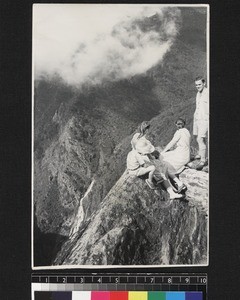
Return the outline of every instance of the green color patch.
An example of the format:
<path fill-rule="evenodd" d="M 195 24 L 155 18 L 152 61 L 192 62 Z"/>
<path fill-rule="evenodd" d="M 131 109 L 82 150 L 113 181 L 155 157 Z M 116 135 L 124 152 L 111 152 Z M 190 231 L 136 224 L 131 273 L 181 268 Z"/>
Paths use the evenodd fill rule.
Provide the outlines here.
<path fill-rule="evenodd" d="M 152 291 L 154 292 L 148 292 L 148 300 L 166 300 L 166 293 L 164 292 L 156 292 Z"/>

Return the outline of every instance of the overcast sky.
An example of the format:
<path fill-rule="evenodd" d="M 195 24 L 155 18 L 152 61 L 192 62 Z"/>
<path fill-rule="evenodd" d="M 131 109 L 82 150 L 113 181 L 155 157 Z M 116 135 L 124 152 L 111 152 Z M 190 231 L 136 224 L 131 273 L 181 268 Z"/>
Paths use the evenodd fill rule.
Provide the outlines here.
<path fill-rule="evenodd" d="M 163 59 L 166 52 L 170 50 L 179 30 L 179 26 L 181 18 L 180 10 L 175 7 L 165 7 L 158 5 L 136 5 L 76 4 L 38 4 L 34 6 L 33 23 L 33 36 L 34 72 L 35 78 L 44 73 L 51 75 L 57 73 L 70 84 L 79 85 L 85 82 L 100 83 L 104 80 L 116 80 L 143 73 Z"/>

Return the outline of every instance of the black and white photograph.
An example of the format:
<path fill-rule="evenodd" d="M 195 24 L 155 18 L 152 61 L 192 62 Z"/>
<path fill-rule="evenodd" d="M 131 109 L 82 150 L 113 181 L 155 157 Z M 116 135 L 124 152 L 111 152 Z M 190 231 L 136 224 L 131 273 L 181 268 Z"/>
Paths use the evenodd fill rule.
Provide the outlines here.
<path fill-rule="evenodd" d="M 210 159 L 209 155 L 210 55 L 209 35 L 210 21 L 209 5 L 202 4 L 34 4 L 32 24 L 32 269 L 67 268 L 160 267 L 207 266 L 209 262 L 209 185 Z"/>

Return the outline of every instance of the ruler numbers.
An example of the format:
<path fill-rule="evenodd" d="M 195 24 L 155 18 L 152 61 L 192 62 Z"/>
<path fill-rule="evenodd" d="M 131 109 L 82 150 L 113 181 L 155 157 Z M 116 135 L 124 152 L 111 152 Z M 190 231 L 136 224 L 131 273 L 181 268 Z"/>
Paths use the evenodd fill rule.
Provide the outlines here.
<path fill-rule="evenodd" d="M 101 284 L 102 282 L 102 277 L 100 276 L 94 276 L 92 282 L 97 284 Z"/>
<path fill-rule="evenodd" d="M 76 283 L 81 283 L 81 284 L 85 283 L 84 277 L 82 276 L 77 276 L 75 277 Z"/>
<path fill-rule="evenodd" d="M 188 277 L 181 277 L 181 283 L 184 284 L 190 284 L 190 277 L 186 276 Z"/>
<path fill-rule="evenodd" d="M 48 283 L 49 281 L 48 277 L 46 276 L 40 276 L 40 282 L 43 283 Z"/>
<path fill-rule="evenodd" d="M 166 284 L 172 284 L 173 283 L 173 279 L 172 276 L 164 276 L 163 279 L 163 283 Z"/>
<path fill-rule="evenodd" d="M 84 277 L 82 276 L 76 276 L 75 279 L 76 283 L 81 284 L 85 283 Z"/>
<path fill-rule="evenodd" d="M 146 280 L 146 283 L 154 284 L 155 282 L 155 277 L 146 277 L 145 282 Z"/>
<path fill-rule="evenodd" d="M 204 275 L 203 277 L 198 277 L 198 283 L 201 284 L 207 284 L 207 279 Z"/>
<path fill-rule="evenodd" d="M 117 277 L 113 276 L 115 277 L 111 277 L 111 283 L 119 284 L 120 283 L 120 279 L 121 278 Z"/>
<path fill-rule="evenodd" d="M 207 275 L 205 274 L 198 275 L 192 274 L 190 275 L 186 274 L 182 274 L 179 276 L 173 274 L 169 275 L 159 274 L 145 274 L 141 273 L 137 274 L 115 274 L 112 273 L 108 274 L 104 274 L 98 275 L 93 273 L 92 276 L 78 275 L 49 275 L 32 275 L 32 282 L 46 283 L 69 284 L 67 283 L 90 284 L 115 284 L 120 286 L 122 284 L 139 284 L 156 285 L 160 284 L 167 285 L 207 285 Z"/>
<path fill-rule="evenodd" d="M 58 276 L 57 279 L 57 283 L 63 283 L 63 284 L 67 283 L 67 277 L 63 276 Z"/>

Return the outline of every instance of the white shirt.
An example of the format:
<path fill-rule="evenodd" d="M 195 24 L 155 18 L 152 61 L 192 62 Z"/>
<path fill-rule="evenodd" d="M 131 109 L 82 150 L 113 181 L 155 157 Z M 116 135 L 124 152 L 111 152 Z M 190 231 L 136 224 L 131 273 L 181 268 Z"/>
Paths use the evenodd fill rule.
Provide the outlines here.
<path fill-rule="evenodd" d="M 194 115 L 194 120 L 208 121 L 209 119 L 209 93 L 208 89 L 204 87 L 202 91 L 203 92 L 198 92 L 196 96 L 196 109 Z"/>
<path fill-rule="evenodd" d="M 140 154 L 135 150 L 134 149 L 128 153 L 127 160 L 127 169 L 132 170 L 134 170 L 143 165 L 147 162 L 151 162 L 150 161 L 147 155 L 142 155 Z"/>

